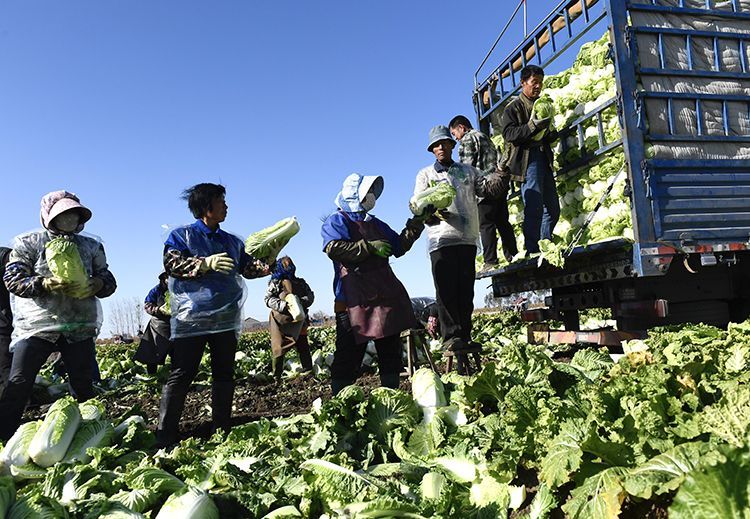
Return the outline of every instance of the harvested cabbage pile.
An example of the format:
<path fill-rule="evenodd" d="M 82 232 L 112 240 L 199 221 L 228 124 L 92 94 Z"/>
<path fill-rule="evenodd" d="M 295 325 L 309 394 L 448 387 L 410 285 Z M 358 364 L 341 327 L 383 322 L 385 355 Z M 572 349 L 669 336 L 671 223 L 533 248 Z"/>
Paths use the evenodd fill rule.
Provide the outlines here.
<path fill-rule="evenodd" d="M 436 210 L 445 209 L 451 205 L 456 195 L 456 190 L 447 182 L 437 182 L 437 183 L 411 198 L 409 203 L 409 207 L 413 214 L 417 216 L 422 215 L 426 207 L 430 205 L 434 206 Z"/>
<path fill-rule="evenodd" d="M 544 78 L 544 91 L 533 107 L 537 118 L 546 113 L 553 117 L 553 126 L 559 130 L 569 127 L 572 122 L 613 98 L 616 92 L 614 70 L 608 56 L 609 37 L 605 34 L 601 39 L 583 45 L 571 69 Z M 558 177 L 557 184 L 562 215 L 554 230 L 555 247 L 545 242 L 546 255 L 558 263 L 564 260 L 560 254 L 570 243 L 600 199 L 612 176 L 616 175 L 624 165 L 624 155 L 621 148 L 616 148 L 598 161 L 592 161 L 585 167 Z M 625 195 L 626 175 L 622 175 L 582 236 L 578 246 L 620 237 L 633 238 L 629 201 Z M 559 142 L 554 150 L 556 172 L 582 158 L 576 131 L 566 137 L 566 146 Z M 611 106 L 601 113 L 606 145 L 620 139 L 620 128 L 615 107 Z M 514 226 L 520 249 L 524 248 L 522 231 L 523 205 L 519 196 L 509 201 L 510 222 Z M 593 152 L 600 147 L 595 117 L 584 127 L 584 154 Z"/>
<path fill-rule="evenodd" d="M 84 286 L 88 283 L 88 275 L 83 265 L 77 245 L 69 237 L 56 237 L 49 241 L 45 246 L 45 256 L 49 269 L 54 277 L 66 281 Z"/>
<path fill-rule="evenodd" d="M 245 242 L 245 248 L 246 252 L 255 258 L 263 261 L 267 263 L 273 262 L 281 251 L 287 244 L 293 236 L 299 232 L 300 227 L 295 216 L 284 219 L 269 227 L 250 235 Z"/>

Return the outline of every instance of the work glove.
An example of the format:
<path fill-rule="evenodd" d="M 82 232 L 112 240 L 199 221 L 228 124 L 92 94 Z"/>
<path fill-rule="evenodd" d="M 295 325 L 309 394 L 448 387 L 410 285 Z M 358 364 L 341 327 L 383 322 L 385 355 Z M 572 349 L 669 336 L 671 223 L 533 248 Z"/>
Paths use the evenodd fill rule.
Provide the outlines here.
<path fill-rule="evenodd" d="M 549 127 L 552 119 L 548 117 L 543 119 L 531 119 L 529 123 L 529 127 L 530 127 L 532 131 L 541 131 L 545 130 Z"/>
<path fill-rule="evenodd" d="M 86 282 L 82 284 L 77 284 L 75 290 L 70 294 L 74 297 L 78 299 L 86 299 L 94 296 L 102 289 L 104 282 L 100 278 L 92 277 Z"/>
<path fill-rule="evenodd" d="M 210 270 L 225 274 L 231 272 L 235 266 L 235 262 L 226 252 L 222 253 L 216 254 L 203 258 L 199 268 L 200 271 L 205 273 Z"/>
<path fill-rule="evenodd" d="M 293 319 L 294 322 L 298 322 L 304 319 L 305 315 L 304 310 L 299 299 L 295 294 L 289 294 L 283 298 L 286 303 L 287 310 Z"/>
<path fill-rule="evenodd" d="M 416 218 L 422 221 L 424 221 L 428 219 L 432 216 L 433 216 L 436 211 L 436 207 L 432 204 L 428 204 L 423 210 L 422 212 L 423 213 L 416 217 Z"/>
<path fill-rule="evenodd" d="M 53 277 L 44 278 L 42 282 L 42 286 L 47 292 L 68 295 L 75 289 L 75 284 L 69 281 L 66 281 L 59 278 Z"/>
<path fill-rule="evenodd" d="M 367 243 L 371 253 L 382 258 L 386 258 L 392 255 L 392 248 L 391 243 L 386 240 L 376 240 Z"/>

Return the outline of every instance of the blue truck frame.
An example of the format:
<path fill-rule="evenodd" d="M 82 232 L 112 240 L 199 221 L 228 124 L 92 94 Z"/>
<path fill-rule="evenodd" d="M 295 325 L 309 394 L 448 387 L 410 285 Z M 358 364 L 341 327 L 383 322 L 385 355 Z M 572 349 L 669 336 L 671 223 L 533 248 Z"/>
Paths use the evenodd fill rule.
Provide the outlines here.
<path fill-rule="evenodd" d="M 741 11 L 738 0 L 731 0 L 723 10 L 715 9 L 709 0 L 699 7 L 686 5 L 686 0 L 676 0 L 677 5 L 662 5 L 656 0 L 564 0 L 501 61 L 481 82 L 475 74 L 474 104 L 480 129 L 489 133 L 491 117 L 520 91 L 520 69 L 531 62 L 545 68 L 598 26 L 607 23 L 616 78 L 616 97 L 573 122 L 562 134 L 576 135 L 583 151 L 583 126 L 595 118 L 599 131 L 599 149 L 557 174 L 565 174 L 622 146 L 625 157 L 630 197 L 634 240 L 615 240 L 574 248 L 563 270 L 529 260 L 488 272 L 496 298 L 530 290 L 551 289 L 552 295 L 547 301 L 551 316 L 562 318 L 569 329 L 578 329 L 578 310 L 595 307 L 611 307 L 621 329 L 644 329 L 655 325 L 682 322 L 705 322 L 718 325 L 747 318 L 750 313 L 750 160 L 656 159 L 647 156 L 647 144 L 729 142 L 750 143 L 750 135 L 735 135 L 729 127 L 729 111 L 739 103 L 750 115 L 750 96 L 734 95 L 644 91 L 638 84 L 638 76 L 750 80 L 750 63 L 747 54 L 750 37 L 750 12 Z M 699 18 L 710 17 L 748 25 L 748 32 L 714 32 L 680 28 L 632 25 L 630 15 L 635 12 L 670 14 Z M 662 99 L 666 106 L 667 133 L 651 133 L 645 117 L 645 100 Z M 658 39 L 659 67 L 640 67 L 636 36 L 646 33 Z M 689 102 L 696 108 L 696 129 L 690 134 L 675 132 L 675 102 Z M 664 56 L 664 38 L 684 38 L 688 68 L 671 68 Z M 615 103 L 621 125 L 621 140 L 605 142 L 600 114 Z M 700 70 L 693 62 L 695 38 L 713 42 L 715 61 L 710 70 Z M 703 128 L 705 106 L 722 106 L 724 135 L 708 134 Z M 719 49 L 719 42 L 732 42 L 740 53 L 741 71 L 725 69 Z M 487 104 L 484 100 L 493 77 L 498 78 L 496 91 Z"/>

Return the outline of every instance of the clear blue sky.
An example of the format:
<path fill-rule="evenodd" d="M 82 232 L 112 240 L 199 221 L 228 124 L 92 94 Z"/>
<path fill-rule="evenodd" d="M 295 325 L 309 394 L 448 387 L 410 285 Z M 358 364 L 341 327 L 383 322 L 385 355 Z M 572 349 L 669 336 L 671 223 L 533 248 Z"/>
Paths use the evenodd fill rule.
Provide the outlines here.
<path fill-rule="evenodd" d="M 229 214 L 223 228 L 244 236 L 284 217 L 296 214 L 303 229 L 286 250 L 316 293 L 315 309 L 332 313 L 331 263 L 321 251 L 320 220 L 334 209 L 333 200 L 345 176 L 352 172 L 384 175 L 386 188 L 374 213 L 399 231 L 408 216 L 407 204 L 417 171 L 434 160 L 425 149 L 428 129 L 461 112 L 473 118 L 471 99 L 474 71 L 517 2 L 333 1 L 305 2 L 199 1 L 6 0 L 0 4 L 0 159 L 4 214 L 0 241 L 9 243 L 16 234 L 38 227 L 39 197 L 53 189 L 75 191 L 95 214 L 85 230 L 103 238 L 109 262 L 120 286 L 112 299 L 145 297 L 160 271 L 164 226 L 193 221 L 179 193 L 197 182 L 222 182 L 228 189 Z M 393 267 L 413 297 L 434 294 L 424 236 L 406 257 L 392 261 Z M 249 280 L 245 315 L 263 319 L 268 315 L 262 301 L 267 280 Z M 529 0 L 529 23 L 535 23 L 558 2 Z M 487 282 L 477 282 L 477 304 L 487 291 Z M 504 56 L 516 42 L 507 39 L 498 50 Z"/>

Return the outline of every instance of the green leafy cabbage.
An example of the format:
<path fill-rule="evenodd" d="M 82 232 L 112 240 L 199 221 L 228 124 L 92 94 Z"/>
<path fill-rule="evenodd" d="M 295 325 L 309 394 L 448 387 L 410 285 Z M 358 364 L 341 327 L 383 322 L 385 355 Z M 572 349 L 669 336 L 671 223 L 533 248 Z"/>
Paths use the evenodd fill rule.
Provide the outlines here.
<path fill-rule="evenodd" d="M 413 214 L 419 216 L 423 214 L 426 207 L 432 205 L 437 210 L 448 208 L 452 204 L 456 194 L 455 188 L 445 181 L 441 181 L 419 193 L 413 196 L 409 203 L 409 208 Z"/>
<path fill-rule="evenodd" d="M 270 262 L 274 261 L 282 249 L 299 231 L 300 227 L 296 217 L 290 217 L 282 220 L 267 228 L 261 230 L 250 235 L 245 242 L 245 248 L 246 252 L 255 258 L 266 262 Z"/>
<path fill-rule="evenodd" d="M 42 467 L 49 467 L 63 459 L 76 433 L 81 420 L 78 404 L 72 397 L 65 397 L 52 404 L 42 423 L 37 430 L 29 446 L 29 455 L 36 464 Z"/>
<path fill-rule="evenodd" d="M 77 245 L 68 237 L 56 237 L 49 241 L 45 246 L 45 257 L 49 268 L 53 276 L 62 280 L 74 283 L 81 285 L 85 285 L 88 281 L 88 275 L 83 265 Z"/>

